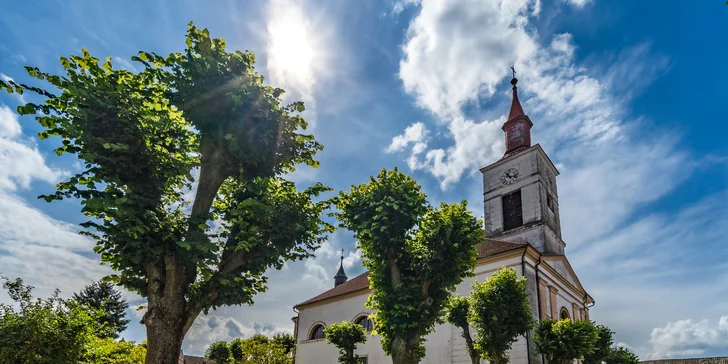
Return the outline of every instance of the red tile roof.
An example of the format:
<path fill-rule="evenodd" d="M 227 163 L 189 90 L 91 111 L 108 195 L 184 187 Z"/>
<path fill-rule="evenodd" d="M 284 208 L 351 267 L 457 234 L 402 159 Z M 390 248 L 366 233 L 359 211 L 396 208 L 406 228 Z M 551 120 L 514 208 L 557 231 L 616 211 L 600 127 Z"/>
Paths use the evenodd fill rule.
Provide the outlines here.
<path fill-rule="evenodd" d="M 339 285 L 295 306 L 297 307 L 325 300 L 346 294 L 359 291 L 365 290 L 369 288 L 369 282 L 368 280 L 369 272 L 365 272 Z M 503 253 L 525 247 L 529 243 L 515 242 L 511 242 L 492 239 L 488 239 L 484 242 L 476 246 L 478 253 L 478 258 L 482 258 Z"/>

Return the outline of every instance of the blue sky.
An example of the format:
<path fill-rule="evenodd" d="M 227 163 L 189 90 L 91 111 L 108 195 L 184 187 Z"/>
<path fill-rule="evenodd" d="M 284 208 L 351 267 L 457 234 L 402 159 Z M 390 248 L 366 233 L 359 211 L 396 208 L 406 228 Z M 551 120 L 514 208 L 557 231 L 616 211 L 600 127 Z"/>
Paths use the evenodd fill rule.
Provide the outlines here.
<path fill-rule="evenodd" d="M 495 161 L 504 151 L 501 127 L 509 105 L 509 65 L 516 64 L 522 103 L 534 124 L 532 141 L 540 143 L 560 170 L 559 185 L 563 232 L 569 259 L 596 302 L 591 317 L 615 330 L 617 341 L 629 346 L 644 358 L 728 355 L 728 208 L 724 202 L 728 197 L 728 106 L 723 88 L 728 79 L 728 49 L 724 45 L 728 27 L 728 8 L 723 1 L 486 0 L 276 1 L 143 1 L 110 2 L 30 1 L 3 4 L 0 13 L 0 77 L 29 82 L 23 64 L 58 73 L 58 59 L 86 48 L 97 57 L 112 57 L 116 67 L 135 68 L 128 58 L 140 50 L 166 53 L 183 49 L 186 25 L 190 20 L 227 40 L 229 48 L 255 51 L 259 69 L 271 84 L 285 88 L 290 99 L 304 100 L 314 135 L 325 145 L 319 170 L 300 169 L 294 177 L 301 185 L 321 181 L 339 190 L 363 182 L 382 168 L 397 167 L 418 178 L 432 202 L 468 200 L 474 213 L 482 217 L 482 183 L 477 169 Z M 53 143 L 35 138 L 40 128 L 32 118 L 16 116 L 15 108 L 23 99 L 0 93 L 0 273 L 23 277 L 45 296 L 58 286 L 67 295 L 109 272 L 92 252 L 93 242 L 75 234 L 83 217 L 75 200 L 49 204 L 35 198 L 78 168 L 75 159 L 52 154 Z M 201 354 L 210 342 L 263 332 L 292 331 L 292 306 L 330 287 L 338 264 L 337 250 L 347 249 L 346 267 L 350 277 L 363 271 L 350 232 L 339 231 L 319 250 L 315 259 L 287 264 L 283 270 L 270 273 L 270 291 L 257 297 L 254 307 L 227 307 L 197 319 L 183 346 L 185 353 Z M 144 337 L 143 327 L 134 321 L 123 337 L 137 341 Z M 144 303 L 139 297 L 126 294 L 134 307 Z"/>

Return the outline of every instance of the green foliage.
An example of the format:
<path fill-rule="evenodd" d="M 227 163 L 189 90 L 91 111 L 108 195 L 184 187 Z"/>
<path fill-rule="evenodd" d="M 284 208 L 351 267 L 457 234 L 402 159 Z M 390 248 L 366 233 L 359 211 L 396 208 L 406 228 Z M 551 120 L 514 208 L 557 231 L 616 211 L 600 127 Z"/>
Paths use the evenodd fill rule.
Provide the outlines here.
<path fill-rule="evenodd" d="M 561 363 L 566 364 L 575 359 L 582 359 L 592 351 L 599 337 L 597 330 L 591 322 L 587 321 L 573 321 L 566 319 L 555 321 L 548 319 L 544 319 L 537 326 L 534 339 L 537 351 L 545 356 L 548 362 L 553 363 Z"/>
<path fill-rule="evenodd" d="M 597 333 L 598 337 L 590 353 L 587 353 L 584 357 L 584 364 L 600 364 L 610 354 L 613 343 L 613 332 L 608 327 L 601 325 L 595 325 L 593 324 Z"/>
<path fill-rule="evenodd" d="M 0 304 L 0 363 L 35 364 L 68 364 L 80 362 L 96 335 L 104 336 L 110 333 L 106 328 L 97 326 L 98 320 L 104 313 L 92 310 L 72 300 L 65 300 L 58 297 L 60 291 L 56 290 L 52 297 L 47 299 L 33 299 L 32 294 L 33 287 L 25 285 L 20 277 L 13 281 L 1 276 L 4 281 L 3 286 L 12 300 L 20 307 L 17 311 L 12 305 Z"/>
<path fill-rule="evenodd" d="M 507 363 L 509 359 L 508 352 L 517 338 L 529 332 L 533 326 L 533 321 L 525 277 L 518 278 L 515 270 L 503 268 L 495 273 L 484 282 L 473 282 L 470 298 L 470 305 L 469 320 L 475 331 L 475 347 L 482 357 L 495 364 Z"/>
<path fill-rule="evenodd" d="M 291 363 L 293 358 L 291 350 L 286 346 L 287 334 L 276 335 L 272 340 L 261 334 L 255 334 L 247 339 L 235 339 L 229 345 L 235 364 L 287 364 Z"/>
<path fill-rule="evenodd" d="M 218 341 L 213 343 L 212 343 L 205 353 L 205 358 L 213 361 L 217 364 L 233 364 L 233 358 L 230 347 L 228 345 L 225 341 Z"/>
<path fill-rule="evenodd" d="M 336 201 L 339 211 L 337 215 L 341 226 L 354 232 L 365 259 L 364 264 L 370 273 L 370 285 L 372 292 L 367 302 L 367 306 L 378 312 L 374 315 L 375 331 L 382 336 L 382 347 L 395 361 L 404 356 L 409 361 L 420 360 L 425 354 L 423 339 L 439 321 L 444 307 L 456 285 L 469 274 L 474 266 L 477 254 L 474 245 L 482 241 L 484 233 L 480 222 L 467 211 L 465 200 L 459 204 L 441 204 L 439 208 L 430 207 L 416 180 L 396 170 L 390 171 L 383 170 L 376 178 L 372 177 L 369 183 L 352 187 L 348 193 L 342 192 Z"/>
<path fill-rule="evenodd" d="M 286 353 L 293 353 L 296 346 L 296 339 L 293 335 L 285 333 L 274 334 L 272 341 L 280 345 L 284 348 Z"/>
<path fill-rule="evenodd" d="M 154 332 L 170 332 L 170 337 L 155 335 L 149 338 L 149 352 L 155 360 L 172 361 L 172 350 L 164 350 L 164 359 L 158 346 L 176 347 L 199 313 L 224 305 L 252 304 L 254 295 L 267 289 L 265 271 L 270 268 L 280 269 L 285 261 L 308 258 L 333 228 L 320 218 L 329 203 L 316 198 L 330 188 L 317 184 L 298 192 L 295 185 L 283 177 L 298 164 L 319 165 L 312 157 L 323 147 L 311 135 L 303 134 L 308 124 L 299 114 L 305 109 L 301 101 L 282 106 L 283 90 L 262 84 L 265 79 L 254 70 L 254 53 L 226 50 L 224 39 L 211 38 L 208 31 L 189 24 L 185 51 L 164 56 L 142 51 L 131 59 L 144 65 L 140 73 L 114 68 L 109 57 L 102 63 L 83 48 L 82 54 L 59 59 L 65 75 L 50 74 L 33 67 L 25 67 L 29 75 L 52 85 L 52 91 L 12 82 L 0 84 L 8 92 L 34 91 L 45 98 L 42 104 L 29 103 L 18 108 L 19 114 L 34 114 L 43 128 L 38 137 L 55 141 L 57 155 L 71 154 L 82 160 L 84 170 L 57 185 L 57 192 L 42 197 L 48 201 L 70 198 L 81 199 L 82 211 L 90 220 L 82 224 L 85 234 L 95 238 L 102 261 L 119 273 L 106 278 L 148 298 L 149 305 L 143 323 Z M 193 201 L 184 201 L 183 189 L 192 185 L 192 172 L 196 167 L 201 171 Z"/>
<path fill-rule="evenodd" d="M 638 364 L 640 361 L 638 356 L 631 352 L 627 349 L 622 347 L 616 347 L 610 349 L 608 354 L 604 360 L 607 364 Z"/>
<path fill-rule="evenodd" d="M 353 323 L 349 321 L 343 321 L 340 323 L 335 323 L 328 326 L 324 329 L 325 336 L 327 341 L 337 347 L 340 355 L 338 359 L 339 363 L 348 364 L 359 364 L 359 356 L 354 354 L 354 351 L 358 344 L 367 342 L 366 331 L 361 325 Z"/>
<path fill-rule="evenodd" d="M 96 282 L 92 284 L 85 286 L 82 291 L 73 295 L 73 299 L 80 303 L 104 312 L 104 315 L 100 318 L 99 325 L 106 326 L 111 330 L 110 337 L 118 339 L 118 335 L 126 329 L 129 320 L 125 319 L 125 311 L 128 307 L 128 303 L 123 299 L 120 292 L 118 292 L 110 282 Z"/>
<path fill-rule="evenodd" d="M 475 347 L 470 332 L 469 314 L 470 310 L 470 301 L 469 297 L 455 296 L 457 297 L 452 297 L 448 303 L 445 314 L 445 318 L 447 322 L 459 328 L 463 331 L 462 336 L 465 340 L 468 353 L 474 363 L 479 363 L 481 354 L 478 348 Z"/>
<path fill-rule="evenodd" d="M 137 345 L 133 342 L 117 341 L 112 338 L 94 338 L 91 343 L 87 352 L 84 357 L 83 364 L 144 364 L 146 352 L 146 348 L 141 345 Z"/>

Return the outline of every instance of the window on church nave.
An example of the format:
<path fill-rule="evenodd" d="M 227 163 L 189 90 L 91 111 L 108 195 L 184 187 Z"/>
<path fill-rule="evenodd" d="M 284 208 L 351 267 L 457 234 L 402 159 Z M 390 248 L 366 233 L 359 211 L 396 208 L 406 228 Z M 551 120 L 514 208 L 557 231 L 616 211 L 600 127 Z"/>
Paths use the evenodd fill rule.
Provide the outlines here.
<path fill-rule="evenodd" d="M 562 307 L 560 311 L 560 319 L 570 319 L 569 310 L 564 307 Z"/>
<path fill-rule="evenodd" d="M 315 326 L 311 332 L 309 339 L 312 340 L 321 339 L 325 338 L 324 330 L 324 326 L 320 324 L 319 324 Z"/>
<path fill-rule="evenodd" d="M 366 316 L 361 316 L 363 317 L 358 318 L 355 323 L 364 327 L 367 332 L 371 332 L 373 329 L 373 323 L 371 319 L 370 319 Z"/>
<path fill-rule="evenodd" d="M 504 222 L 504 231 L 505 231 L 519 227 L 523 225 L 521 194 L 521 190 L 519 190 L 502 197 L 502 202 Z"/>

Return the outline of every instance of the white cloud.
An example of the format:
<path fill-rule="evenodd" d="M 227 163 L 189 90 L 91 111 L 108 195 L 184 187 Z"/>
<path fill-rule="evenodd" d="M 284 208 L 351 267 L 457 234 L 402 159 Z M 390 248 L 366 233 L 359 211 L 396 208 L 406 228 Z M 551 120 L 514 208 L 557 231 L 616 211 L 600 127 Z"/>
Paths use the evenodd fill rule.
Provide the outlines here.
<path fill-rule="evenodd" d="M 125 59 L 117 56 L 112 59 L 118 64 L 122 66 L 120 67 L 129 71 L 135 72 L 139 72 L 135 65 L 128 60 Z"/>
<path fill-rule="evenodd" d="M 691 319 L 681 320 L 673 322 L 669 322 L 663 327 L 659 327 L 652 330 L 650 343 L 652 346 L 652 352 L 651 359 L 691 357 L 700 357 L 711 351 L 716 352 L 726 352 L 728 349 L 728 316 L 721 316 L 716 325 L 708 320 L 695 321 Z"/>
<path fill-rule="evenodd" d="M 23 137 L 17 115 L 4 105 L 0 105 L 0 165 L 4 166 L 0 170 L 0 189 L 12 191 L 18 188 L 28 188 L 32 180 L 36 179 L 50 183 L 54 183 L 65 173 L 49 167 L 45 164 L 45 159 L 38 150 L 34 142 Z"/>
<path fill-rule="evenodd" d="M 429 132 L 423 122 L 417 122 L 406 128 L 404 134 L 394 137 L 391 144 L 389 146 L 386 151 L 390 153 L 400 151 L 407 147 L 409 144 L 414 143 L 416 150 L 423 150 L 426 146 L 426 139 Z"/>
<path fill-rule="evenodd" d="M 592 1 L 593 0 L 562 0 L 578 8 L 584 7 L 584 6 Z"/>

